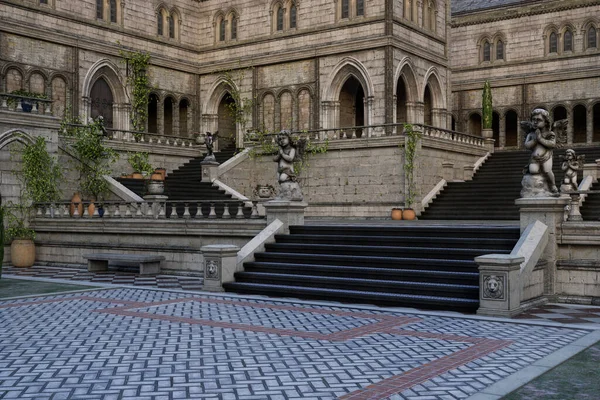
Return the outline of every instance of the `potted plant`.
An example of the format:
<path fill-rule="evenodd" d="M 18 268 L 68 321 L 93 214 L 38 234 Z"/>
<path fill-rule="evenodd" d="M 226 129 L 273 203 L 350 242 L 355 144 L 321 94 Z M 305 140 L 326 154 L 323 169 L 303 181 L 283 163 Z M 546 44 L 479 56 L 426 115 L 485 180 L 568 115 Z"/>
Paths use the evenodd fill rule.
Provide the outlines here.
<path fill-rule="evenodd" d="M 134 153 L 129 153 L 127 159 L 134 172 L 133 173 L 133 178 L 137 179 L 141 179 L 145 176 L 151 175 L 154 171 L 154 169 L 149 162 L 149 154 L 146 152 L 136 152 Z"/>
<path fill-rule="evenodd" d="M 76 128 L 74 134 L 74 140 L 71 147 L 77 160 L 76 167 L 79 172 L 80 176 L 79 186 L 81 191 L 91 202 L 88 208 L 89 215 L 93 215 L 95 209 L 94 202 L 104 200 L 109 193 L 110 187 L 104 177 L 111 175 L 112 171 L 110 166 L 115 162 L 118 157 L 117 153 L 112 149 L 105 145 L 103 133 L 104 132 L 102 121 L 100 118 L 87 125 Z"/>
<path fill-rule="evenodd" d="M 42 137 L 38 137 L 33 144 L 24 145 L 22 149 L 15 143 L 11 149 L 11 160 L 21 155 L 21 169 L 14 172 L 20 183 L 20 194 L 18 203 L 10 202 L 4 206 L 2 211 L 7 222 L 6 238 L 11 241 L 11 263 L 16 267 L 31 267 L 35 261 L 35 246 L 34 241 L 36 234 L 30 224 L 33 206 L 37 203 L 46 203 L 58 201 L 61 197 L 59 186 L 62 176 L 62 170 L 56 158 L 49 154 L 46 147 L 46 140 Z"/>
<path fill-rule="evenodd" d="M 414 171 L 416 163 L 416 152 L 418 145 L 418 143 L 422 135 L 421 131 L 414 130 L 414 127 L 410 124 L 405 124 L 404 127 L 405 140 L 404 147 L 404 167 L 406 185 L 405 204 L 405 208 L 402 212 L 402 218 L 406 220 L 411 220 L 416 219 L 416 214 L 413 208 L 416 199 L 417 193 L 416 185 L 414 179 Z"/>
<path fill-rule="evenodd" d="M 18 89 L 11 92 L 10 94 L 17 96 L 21 96 L 21 99 L 15 99 L 13 98 L 8 101 L 9 105 L 15 104 L 18 101 L 20 101 L 23 112 L 31 112 L 33 108 L 33 104 L 34 100 L 32 99 L 43 99 L 47 100 L 48 98 L 47 94 L 29 92 L 22 89 Z"/>

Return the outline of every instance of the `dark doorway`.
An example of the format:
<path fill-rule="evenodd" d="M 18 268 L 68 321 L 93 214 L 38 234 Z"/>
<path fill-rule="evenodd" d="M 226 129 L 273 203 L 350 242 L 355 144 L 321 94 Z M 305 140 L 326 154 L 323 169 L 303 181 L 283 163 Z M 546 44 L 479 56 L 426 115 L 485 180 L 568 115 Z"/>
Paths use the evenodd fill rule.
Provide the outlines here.
<path fill-rule="evenodd" d="M 511 110 L 506 113 L 505 120 L 505 147 L 515 147 L 519 146 L 518 135 L 518 116 L 516 112 Z"/>
<path fill-rule="evenodd" d="M 219 105 L 218 112 L 218 130 L 219 134 L 220 148 L 224 148 L 231 144 L 235 144 L 236 124 L 233 114 L 236 110 L 235 101 L 228 91 L 223 97 Z"/>
<path fill-rule="evenodd" d="M 573 110 L 573 143 L 586 143 L 587 119 L 587 111 L 584 105 L 577 105 Z"/>
<path fill-rule="evenodd" d="M 426 125 L 433 126 L 432 103 L 431 91 L 430 90 L 429 86 L 428 84 L 425 88 L 424 97 L 424 124 Z"/>
<path fill-rule="evenodd" d="M 173 98 L 167 97 L 164 101 L 164 135 L 173 135 Z"/>
<path fill-rule="evenodd" d="M 405 83 L 404 79 L 400 78 L 398 82 L 396 96 L 397 100 L 396 103 L 397 108 L 396 118 L 397 123 L 408 123 L 407 114 L 407 92 Z"/>
<path fill-rule="evenodd" d="M 499 147 L 500 145 L 500 134 L 499 136 L 500 130 L 500 117 L 498 113 L 497 112 L 493 112 L 492 126 L 494 143 L 494 147 Z"/>
<path fill-rule="evenodd" d="M 108 128 L 113 128 L 113 94 L 108 84 L 104 78 L 99 78 L 94 84 L 90 93 L 91 101 L 91 117 L 94 119 L 102 115 L 104 122 L 104 126 Z"/>
<path fill-rule="evenodd" d="M 148 109 L 148 132 L 153 133 L 158 133 L 158 98 L 156 94 L 150 94 L 149 98 Z"/>

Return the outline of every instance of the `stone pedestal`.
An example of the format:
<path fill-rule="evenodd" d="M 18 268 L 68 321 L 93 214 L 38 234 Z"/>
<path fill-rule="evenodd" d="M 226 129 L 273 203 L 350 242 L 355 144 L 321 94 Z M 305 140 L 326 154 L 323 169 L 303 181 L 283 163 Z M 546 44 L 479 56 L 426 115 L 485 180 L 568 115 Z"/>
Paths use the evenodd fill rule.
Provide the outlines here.
<path fill-rule="evenodd" d="M 208 155 L 201 163 L 202 176 L 202 180 L 211 182 L 218 178 L 217 174 L 220 163 L 215 160 L 213 155 L 211 160 Z"/>
<path fill-rule="evenodd" d="M 294 225 L 304 225 L 304 217 L 305 209 L 308 205 L 307 203 L 303 202 L 283 200 L 273 200 L 263 203 L 266 211 L 267 225 L 278 219 L 283 223 L 283 233 L 288 234 L 289 232 L 289 226 Z"/>
<path fill-rule="evenodd" d="M 208 245 L 201 247 L 201 251 L 204 257 L 204 275 L 203 290 L 216 292 L 220 292 L 224 291 L 223 287 L 223 283 L 234 281 L 234 273 L 236 272 L 237 260 L 237 254 L 240 248 L 234 245 Z"/>
<path fill-rule="evenodd" d="M 462 168 L 464 168 L 463 174 L 463 178 L 465 181 L 469 181 L 473 179 L 474 174 L 474 170 L 475 166 L 473 165 L 466 165 Z"/>
<path fill-rule="evenodd" d="M 444 178 L 447 182 L 451 182 L 454 181 L 454 163 L 450 162 L 443 162 L 442 164 L 443 176 L 443 180 Z"/>
<path fill-rule="evenodd" d="M 475 262 L 479 265 L 480 277 L 480 307 L 476 314 L 509 318 L 519 313 L 521 298 L 520 265 L 525 259 L 521 257 L 499 254 L 490 254 L 474 258 Z"/>
<path fill-rule="evenodd" d="M 486 139 L 492 139 L 493 137 L 493 130 L 491 129 L 482 129 L 482 137 L 484 137 Z"/>
<path fill-rule="evenodd" d="M 495 145 L 495 140 L 491 138 L 486 138 L 484 139 L 485 147 L 490 153 L 493 153 L 495 149 L 494 143 Z"/>
<path fill-rule="evenodd" d="M 557 255 L 558 251 L 557 237 L 557 233 L 559 226 L 564 220 L 564 210 L 571 200 L 569 197 L 537 197 L 533 198 L 522 198 L 515 201 L 520 210 L 520 222 L 521 234 L 532 223 L 539 221 L 548 227 L 548 243 L 545 250 L 542 254 L 541 259 L 547 261 L 547 268 L 544 275 L 544 294 L 549 295 L 554 294 Z"/>

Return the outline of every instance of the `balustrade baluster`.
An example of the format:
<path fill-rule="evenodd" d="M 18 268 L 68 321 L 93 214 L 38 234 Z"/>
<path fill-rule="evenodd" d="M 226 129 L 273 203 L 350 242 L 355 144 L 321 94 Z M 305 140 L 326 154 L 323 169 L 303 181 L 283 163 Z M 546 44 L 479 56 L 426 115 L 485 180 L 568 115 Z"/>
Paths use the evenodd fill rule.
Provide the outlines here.
<path fill-rule="evenodd" d="M 130 218 L 132 217 L 131 208 L 131 204 L 129 203 L 125 203 L 125 213 L 124 217 L 126 218 Z"/>
<path fill-rule="evenodd" d="M 121 207 L 121 203 L 118 203 L 118 202 L 114 204 L 114 208 L 113 215 L 111 215 L 115 218 L 121 218 L 120 207 Z"/>
<path fill-rule="evenodd" d="M 142 210 L 142 203 L 136 203 L 135 208 L 136 206 L 135 218 L 141 218 L 143 217 Z"/>
<path fill-rule="evenodd" d="M 64 218 L 68 218 L 70 217 L 70 213 L 69 211 L 70 205 L 68 204 L 63 204 L 62 206 L 63 212 L 63 216 Z"/>
<path fill-rule="evenodd" d="M 45 210 L 44 217 L 47 218 L 52 218 L 51 205 L 49 204 L 45 206 Z"/>
<path fill-rule="evenodd" d="M 43 205 L 39 204 L 36 207 L 36 218 L 40 218 L 44 215 L 43 210 Z"/>
<path fill-rule="evenodd" d="M 238 219 L 244 218 L 243 210 L 244 204 L 243 202 L 240 202 L 238 206 L 237 212 L 235 218 L 240 218 Z"/>
<path fill-rule="evenodd" d="M 252 201 L 252 212 L 250 218 L 254 219 L 259 218 L 260 218 L 258 211 L 257 204 L 259 202 L 255 201 Z"/>
<path fill-rule="evenodd" d="M 6 99 L 6 97 L 2 97 L 1 102 L 0 108 L 3 109 L 8 109 L 7 97 Z"/>
<path fill-rule="evenodd" d="M 162 144 L 162 137 L 160 136 L 158 136 L 157 140 L 157 144 Z"/>
<path fill-rule="evenodd" d="M 100 218 L 99 211 L 99 207 L 97 204 L 94 208 L 94 211 L 92 217 L 97 218 L 95 217 Z"/>
<path fill-rule="evenodd" d="M 38 101 L 33 101 L 33 104 L 32 113 L 37 114 L 41 113 L 39 111 Z"/>
<path fill-rule="evenodd" d="M 81 203 L 75 202 L 74 205 L 73 217 L 80 217 L 81 215 L 79 213 L 79 204 L 83 204 Z"/>
<path fill-rule="evenodd" d="M 161 219 L 166 219 L 166 209 L 167 203 L 165 202 L 161 202 L 157 203 L 159 204 L 158 218 Z"/>
<path fill-rule="evenodd" d="M 230 219 L 231 217 L 231 215 L 229 209 L 229 203 L 225 202 L 224 205 L 224 211 L 222 217 L 224 219 Z"/>
<path fill-rule="evenodd" d="M 190 219 L 191 217 L 191 215 L 189 209 L 189 203 L 185 202 L 187 203 L 184 203 L 184 209 L 183 218 L 186 219 Z"/>
<path fill-rule="evenodd" d="M 170 145 L 171 144 L 169 138 L 167 137 L 165 137 L 165 143 L 166 145 Z"/>
<path fill-rule="evenodd" d="M 217 215 L 215 209 L 215 203 L 210 202 L 210 212 L 208 216 L 208 218 L 217 218 Z"/>
<path fill-rule="evenodd" d="M 51 103 L 44 103 L 44 107 L 45 111 L 44 113 L 47 115 L 52 115 Z"/>
<path fill-rule="evenodd" d="M 153 202 L 147 202 L 146 205 L 146 218 L 151 219 L 155 218 L 154 217 L 153 204 Z"/>

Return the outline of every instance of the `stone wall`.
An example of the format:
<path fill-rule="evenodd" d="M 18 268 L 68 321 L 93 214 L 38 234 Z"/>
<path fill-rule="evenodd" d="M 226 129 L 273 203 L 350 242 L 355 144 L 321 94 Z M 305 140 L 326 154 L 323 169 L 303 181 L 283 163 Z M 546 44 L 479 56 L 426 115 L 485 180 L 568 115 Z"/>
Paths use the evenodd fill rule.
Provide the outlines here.
<path fill-rule="evenodd" d="M 404 206 L 404 183 L 402 138 L 392 136 L 366 139 L 351 139 L 331 142 L 327 153 L 309 156 L 309 165 L 301 175 L 300 180 L 305 198 L 308 203 L 307 216 L 328 217 L 387 218 L 392 207 Z M 443 141 L 432 138 L 423 138 L 421 148 L 417 154 L 416 180 L 419 193 L 417 203 L 442 179 L 443 173 L 442 162 L 453 161 L 456 179 L 461 179 L 465 165 L 472 165 L 485 154 L 485 150 Z M 253 191 L 257 184 L 270 184 L 276 187 L 276 165 L 268 155 L 264 157 L 251 157 L 219 177 L 225 184 L 250 198 L 255 198 Z"/>

